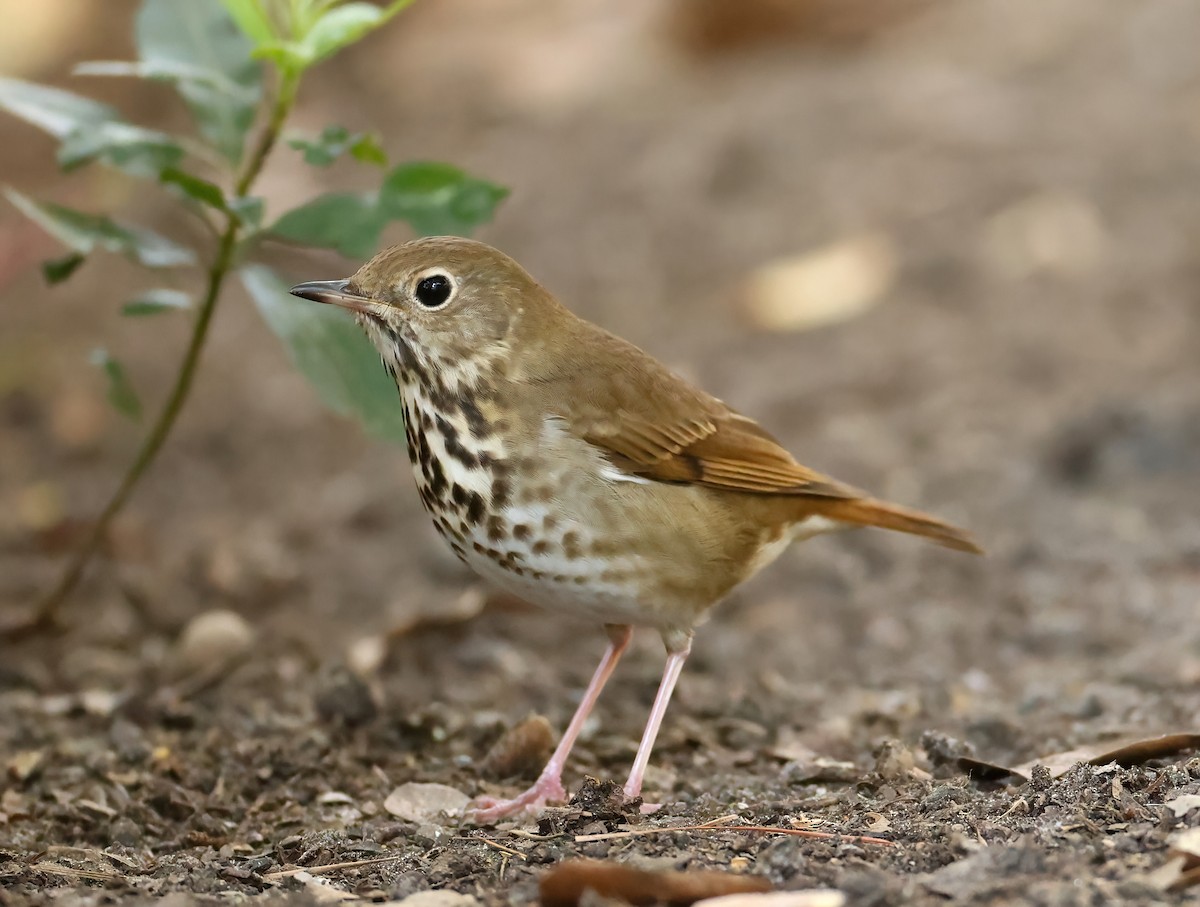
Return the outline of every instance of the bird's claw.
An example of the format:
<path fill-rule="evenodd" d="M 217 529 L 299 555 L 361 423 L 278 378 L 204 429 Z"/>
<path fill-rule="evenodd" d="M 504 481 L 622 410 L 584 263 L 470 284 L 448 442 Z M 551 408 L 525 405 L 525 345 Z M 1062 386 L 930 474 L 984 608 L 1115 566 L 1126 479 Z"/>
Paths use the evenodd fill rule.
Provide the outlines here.
<path fill-rule="evenodd" d="M 491 797 L 479 797 L 472 801 L 464 812 L 464 821 L 469 824 L 488 825 L 503 819 L 525 816 L 534 817 L 541 813 L 550 802 L 561 803 L 567 801 L 567 794 L 558 777 L 540 778 L 532 787 L 514 798 L 502 799 Z"/>

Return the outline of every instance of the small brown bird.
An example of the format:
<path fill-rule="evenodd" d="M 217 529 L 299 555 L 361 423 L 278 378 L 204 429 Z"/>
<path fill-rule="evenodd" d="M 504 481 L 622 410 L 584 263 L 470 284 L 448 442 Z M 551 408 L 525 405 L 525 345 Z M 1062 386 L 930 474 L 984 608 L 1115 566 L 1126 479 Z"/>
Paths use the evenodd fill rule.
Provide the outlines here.
<path fill-rule="evenodd" d="M 624 793 L 639 797 L 650 753 L 697 626 L 718 600 L 776 558 L 790 543 L 836 529 L 870 525 L 924 536 L 950 548 L 979 553 L 969 534 L 931 516 L 879 501 L 801 465 L 761 426 L 678 377 L 642 350 L 569 312 L 510 257 L 482 243 L 448 236 L 405 242 L 380 253 L 348 280 L 308 282 L 291 288 L 298 297 L 347 308 L 365 329 L 400 390 L 410 457 L 419 494 L 438 531 L 459 558 L 488 580 L 534 604 L 604 623 L 611 641 L 562 740 L 535 785 L 512 800 L 481 799 L 468 818 L 484 823 L 566 799 L 560 778 L 569 751 L 637 625 L 659 630 L 669 657 Z"/>

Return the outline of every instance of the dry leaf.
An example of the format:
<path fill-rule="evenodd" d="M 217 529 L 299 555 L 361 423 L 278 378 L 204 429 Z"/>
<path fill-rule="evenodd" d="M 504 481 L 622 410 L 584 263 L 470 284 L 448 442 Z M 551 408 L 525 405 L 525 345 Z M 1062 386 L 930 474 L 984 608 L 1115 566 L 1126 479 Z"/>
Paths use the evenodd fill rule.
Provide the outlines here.
<path fill-rule="evenodd" d="M 480 764 L 480 771 L 483 777 L 495 780 L 517 777 L 535 776 L 548 759 L 554 746 L 554 735 L 547 719 L 541 715 L 534 714 L 528 716 L 516 725 L 506 730 L 490 748 Z"/>
<path fill-rule="evenodd" d="M 866 829 L 873 834 L 885 832 L 891 829 L 890 821 L 884 815 L 874 812 L 866 813 L 864 824 Z"/>
<path fill-rule="evenodd" d="M 1164 806 L 1172 811 L 1175 818 L 1183 818 L 1191 811 L 1200 807 L 1200 795 L 1196 794 L 1190 794 L 1177 797 L 1163 804 Z"/>
<path fill-rule="evenodd" d="M 15 781 L 23 783 L 29 780 L 42 768 L 44 761 L 44 750 L 25 750 L 17 753 L 10 757 L 7 763 L 7 773 Z"/>
<path fill-rule="evenodd" d="M 849 239 L 800 255 L 771 262 L 753 272 L 742 294 L 743 304 L 755 324 L 767 330 L 780 331 L 806 330 L 848 319 L 869 308 L 879 300 L 892 284 L 896 269 L 896 253 L 893 243 L 886 235 L 872 233 Z"/>
<path fill-rule="evenodd" d="M 1172 834 L 1168 839 L 1168 844 L 1170 851 L 1185 858 L 1186 862 L 1185 868 L 1189 869 L 1200 867 L 1200 827 L 1193 827 Z"/>
<path fill-rule="evenodd" d="M 384 809 L 390 814 L 407 821 L 418 823 L 445 821 L 449 819 L 456 819 L 461 816 L 470 799 L 465 793 L 443 784 L 410 782 L 395 788 L 384 801 Z"/>
<path fill-rule="evenodd" d="M 1200 828 L 1191 828 L 1173 834 L 1168 838 L 1169 858 L 1164 864 L 1144 877 L 1144 881 L 1160 891 L 1175 892 L 1184 890 L 1200 883 Z"/>
<path fill-rule="evenodd" d="M 482 587 L 473 586 L 464 591 L 448 608 L 443 608 L 435 613 L 411 615 L 404 621 L 395 624 L 387 631 L 387 642 L 394 642 L 401 638 L 451 626 L 471 620 L 482 613 L 491 602 Z"/>
<path fill-rule="evenodd" d="M 1054 779 L 1063 775 L 1080 761 L 1097 767 L 1113 763 L 1126 767 L 1200 748 L 1200 733 L 1181 733 L 1149 738 L 1126 738 L 1122 740 L 1105 742 L 1043 757 L 1012 767 L 964 756 L 957 760 L 959 767 L 981 781 L 999 781 L 1010 776 L 1026 782 L 1035 766 L 1045 766 Z"/>
<path fill-rule="evenodd" d="M 544 907 L 578 907 L 586 892 L 591 891 L 603 898 L 617 899 L 633 905 L 647 905 L 663 903 L 675 905 L 690 905 L 703 899 L 732 894 L 771 891 L 771 885 L 766 879 L 711 870 L 682 872 L 641 870 L 622 864 L 580 859 L 562 862 L 545 874 L 539 884 L 540 904 Z"/>
<path fill-rule="evenodd" d="M 355 894 L 334 887 L 329 880 L 314 876 L 307 872 L 300 872 L 293 877 L 303 884 L 307 892 L 315 903 L 333 903 L 358 899 Z"/>
<path fill-rule="evenodd" d="M 888 34 L 927 5 L 928 0 L 741 0 L 733 4 L 726 0 L 675 0 L 666 7 L 665 31 L 669 39 L 697 57 L 751 51 L 763 45 L 791 44 L 801 46 L 831 47 L 848 50 L 857 49 L 871 40 Z"/>

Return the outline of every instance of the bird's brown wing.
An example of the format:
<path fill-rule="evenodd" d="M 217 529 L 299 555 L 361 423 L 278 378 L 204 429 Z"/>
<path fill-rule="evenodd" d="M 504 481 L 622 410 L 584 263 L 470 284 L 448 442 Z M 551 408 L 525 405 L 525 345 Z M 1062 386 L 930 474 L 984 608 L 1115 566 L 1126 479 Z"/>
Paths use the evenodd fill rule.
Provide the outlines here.
<path fill-rule="evenodd" d="M 582 348 L 612 347 L 601 361 L 620 364 L 597 382 L 593 368 L 576 367 L 557 377 L 563 404 L 561 415 L 572 432 L 604 452 L 614 467 L 633 476 L 665 482 L 690 483 L 750 493 L 796 495 L 841 499 L 859 498 L 861 493 L 801 465 L 761 426 L 680 378 L 652 357 L 606 333 Z"/>
<path fill-rule="evenodd" d="M 575 345 L 575 355 L 559 360 L 570 364 L 541 379 L 550 397 L 553 414 L 562 420 L 573 434 L 600 449 L 614 467 L 630 476 L 665 482 L 695 484 L 732 491 L 794 499 L 793 519 L 799 520 L 815 514 L 849 525 L 872 526 L 919 535 L 956 550 L 983 553 L 973 538 L 964 530 L 924 513 L 878 500 L 798 464 L 768 431 L 672 373 L 655 359 L 603 331 Z"/>

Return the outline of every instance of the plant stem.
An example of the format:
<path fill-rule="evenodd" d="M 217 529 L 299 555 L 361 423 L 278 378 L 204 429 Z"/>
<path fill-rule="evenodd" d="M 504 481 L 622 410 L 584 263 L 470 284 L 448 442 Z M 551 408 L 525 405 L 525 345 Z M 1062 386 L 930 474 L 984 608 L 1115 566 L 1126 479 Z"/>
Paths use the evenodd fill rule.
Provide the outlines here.
<path fill-rule="evenodd" d="M 74 554 L 55 588 L 37 604 L 35 612 L 27 623 L 13 629 L 8 635 L 50 627 L 55 624 L 58 610 L 78 585 L 87 567 L 103 540 L 112 521 L 128 501 L 140 480 L 156 458 L 172 429 L 189 395 L 215 310 L 225 282 L 234 263 L 236 247 L 242 225 L 237 215 L 229 211 L 208 272 L 205 292 L 195 320 L 189 342 L 172 387 L 154 423 L 118 487 L 94 522 L 87 536 Z M 246 159 L 234 187 L 235 197 L 245 196 L 253 185 L 278 138 L 294 103 L 299 81 L 299 74 L 284 72 L 268 119 L 252 151 Z"/>

